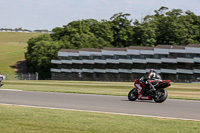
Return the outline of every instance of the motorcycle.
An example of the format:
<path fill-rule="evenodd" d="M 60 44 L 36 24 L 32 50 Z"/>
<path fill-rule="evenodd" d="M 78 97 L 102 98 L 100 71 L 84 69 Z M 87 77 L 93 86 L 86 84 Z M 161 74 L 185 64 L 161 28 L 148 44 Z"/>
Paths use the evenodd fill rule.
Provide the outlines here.
<path fill-rule="evenodd" d="M 2 85 L 3 87 L 3 84 L 1 82 L 3 80 L 5 80 L 5 76 L 1 75 L 1 72 L 0 74 L 0 89 Z"/>
<path fill-rule="evenodd" d="M 150 80 L 147 78 L 142 78 L 140 79 L 136 79 L 134 83 L 134 86 L 137 88 L 133 88 L 128 94 L 128 99 L 131 101 L 135 101 L 136 99 L 141 100 L 153 100 L 158 103 L 160 103 L 164 102 L 167 98 L 168 94 L 166 90 L 163 88 L 166 88 L 170 86 L 171 85 L 170 82 L 172 81 L 168 80 L 163 80 L 159 81 L 155 80 Z"/>

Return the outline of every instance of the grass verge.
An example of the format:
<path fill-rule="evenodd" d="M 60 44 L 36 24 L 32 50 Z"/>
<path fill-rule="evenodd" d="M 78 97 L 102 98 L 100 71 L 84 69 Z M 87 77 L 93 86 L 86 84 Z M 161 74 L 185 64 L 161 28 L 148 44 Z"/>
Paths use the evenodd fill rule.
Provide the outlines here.
<path fill-rule="evenodd" d="M 149 118 L 130 116 L 116 115 L 86 112 L 72 111 L 59 110 L 49 109 L 44 109 L 23 107 L 15 106 L 8 106 L 0 105 L 0 132 L 3 133 L 13 132 L 18 133 L 25 132 L 29 132 L 46 133 L 44 132 L 53 133 L 59 133 L 63 132 L 72 133 L 80 133 L 78 132 L 92 133 L 96 132 L 101 133 L 107 133 L 111 132 L 120 133 L 125 133 L 129 132 L 140 133 L 144 132 L 147 133 L 157 132 L 168 133 L 189 133 L 187 132 L 193 133 L 197 133 L 200 129 L 200 122 L 188 121 L 175 120 L 154 118 Z"/>
<path fill-rule="evenodd" d="M 59 81 L 49 80 L 31 81 L 25 80 L 27 81 L 22 81 L 12 80 L 14 81 L 8 80 L 4 80 L 6 81 L 3 81 L 5 85 L 1 88 L 4 89 L 16 89 L 30 91 L 37 91 L 54 92 L 75 93 L 91 94 L 106 95 L 108 95 L 127 96 L 128 92 L 132 89 L 134 84 L 131 82 L 104 82 L 84 81 Z M 182 83 L 172 83 L 172 85 L 171 86 L 167 88 L 168 94 L 168 98 L 198 100 L 200 100 L 200 87 L 199 89 L 200 84 Z"/>
<path fill-rule="evenodd" d="M 26 52 L 27 46 L 27 41 L 31 38 L 42 34 L 40 33 L 26 33 L 8 32 L 0 32 L 0 68 L 0 72 L 4 74 L 15 74 L 15 71 L 13 67 L 20 61 L 26 60 L 25 59 L 24 53 Z"/>
<path fill-rule="evenodd" d="M 4 75 L 5 73 L 8 74 L 15 74 L 15 72 L 14 68 L 13 68 L 18 61 L 22 61 L 25 60 L 24 53 L 25 55 L 27 44 L 25 43 L 1 43 L 0 41 L 0 50 L 1 48 L 0 57 L 0 73 L 1 71 Z"/>

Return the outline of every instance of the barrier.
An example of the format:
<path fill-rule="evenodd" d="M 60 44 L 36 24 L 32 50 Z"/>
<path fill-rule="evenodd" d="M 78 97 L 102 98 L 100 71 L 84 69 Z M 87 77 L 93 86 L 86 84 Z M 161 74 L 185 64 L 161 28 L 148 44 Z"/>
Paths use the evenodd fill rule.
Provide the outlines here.
<path fill-rule="evenodd" d="M 37 72 L 35 73 L 29 73 L 23 74 L 25 73 L 17 74 L 3 74 L 2 72 L 2 76 L 4 76 L 4 79 L 7 80 L 38 80 L 38 73 Z"/>

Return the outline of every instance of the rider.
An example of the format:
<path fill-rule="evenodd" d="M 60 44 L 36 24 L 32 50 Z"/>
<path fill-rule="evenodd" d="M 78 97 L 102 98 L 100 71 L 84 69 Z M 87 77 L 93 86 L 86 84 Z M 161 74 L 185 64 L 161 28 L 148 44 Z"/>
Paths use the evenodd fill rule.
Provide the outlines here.
<path fill-rule="evenodd" d="M 150 69 L 149 76 L 148 75 L 149 80 L 160 80 L 158 81 L 162 80 L 161 76 L 154 70 L 156 69 Z"/>
<path fill-rule="evenodd" d="M 3 79 L 4 78 L 0 76 L 0 87 L 4 85 L 2 84 L 1 83 L 1 82 Z M 1 72 L 0 74 L 1 76 Z"/>
<path fill-rule="evenodd" d="M 143 77 L 139 80 L 142 82 L 143 82 L 143 83 L 146 87 L 147 90 L 151 90 L 155 87 L 153 87 L 149 84 L 155 85 L 160 81 L 162 80 L 161 76 L 154 70 L 156 69 L 150 69 L 148 77 Z"/>

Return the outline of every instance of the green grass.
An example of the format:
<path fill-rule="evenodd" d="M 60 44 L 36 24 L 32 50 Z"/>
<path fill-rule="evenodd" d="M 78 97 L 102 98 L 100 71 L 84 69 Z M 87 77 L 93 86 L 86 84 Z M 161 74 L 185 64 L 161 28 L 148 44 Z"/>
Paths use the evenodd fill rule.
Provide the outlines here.
<path fill-rule="evenodd" d="M 47 109 L 31 108 L 15 106 L 8 106 L 0 105 L 0 133 L 8 133 L 12 132 L 19 133 L 24 132 L 24 133 L 28 132 L 43 133 L 84 133 L 132 133 L 130 132 L 137 133 L 150 133 L 154 132 L 161 133 L 196 133 L 200 131 L 200 122 L 190 121 L 173 120 L 169 119 L 150 118 L 131 116 L 115 115 L 107 114 L 86 112 L 72 111 L 59 110 L 51 109 Z"/>
<path fill-rule="evenodd" d="M 104 95 L 112 95 L 123 96 L 127 96 L 129 91 L 133 88 L 134 84 L 133 82 L 103 82 L 83 81 L 57 81 L 53 80 L 47 81 L 49 80 L 29 81 L 30 80 L 22 81 L 23 80 L 19 81 L 14 80 L 14 81 L 10 80 L 7 80 L 3 81 L 5 85 L 1 88 L 4 89 L 16 89 L 30 91 L 39 91 L 52 92 L 73 93 L 93 94 Z M 168 98 L 183 99 L 185 99 L 200 100 L 200 87 L 199 89 L 200 84 L 182 83 L 172 83 L 172 85 L 171 86 L 167 88 L 168 94 Z"/>
<path fill-rule="evenodd" d="M 36 36 L 41 35 L 41 33 L 26 33 L 12 32 L 0 32 L 0 42 L 22 42 L 26 43 L 29 39 Z"/>
<path fill-rule="evenodd" d="M 0 43 L 0 50 L 1 48 L 0 57 L 0 72 L 8 74 L 15 74 L 14 68 L 11 66 L 13 66 L 19 61 L 23 61 L 25 59 L 24 54 L 26 51 L 27 44 L 25 43 Z"/>
<path fill-rule="evenodd" d="M 4 74 L 15 74 L 15 71 L 13 67 L 17 62 L 25 60 L 25 58 L 24 54 L 26 51 L 27 45 L 27 41 L 31 38 L 39 35 L 42 33 L 24 33 L 6 32 L 0 32 L 0 72 Z"/>

